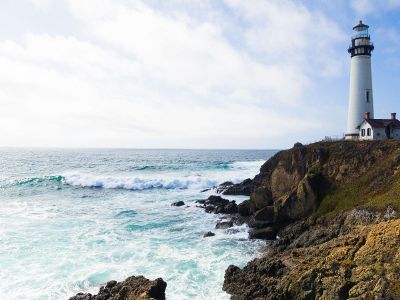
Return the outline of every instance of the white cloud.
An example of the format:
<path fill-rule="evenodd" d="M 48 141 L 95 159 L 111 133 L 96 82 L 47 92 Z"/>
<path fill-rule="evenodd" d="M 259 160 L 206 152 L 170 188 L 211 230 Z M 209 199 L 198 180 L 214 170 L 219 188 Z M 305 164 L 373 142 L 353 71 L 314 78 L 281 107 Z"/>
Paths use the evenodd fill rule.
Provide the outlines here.
<path fill-rule="evenodd" d="M 352 7 L 360 18 L 365 17 L 369 15 L 375 15 L 381 13 L 381 12 L 400 7 L 400 0 L 382 0 L 378 1 L 374 0 L 352 0 L 351 3 Z"/>
<path fill-rule="evenodd" d="M 344 65 L 334 50 L 344 37 L 338 26 L 322 13 L 290 1 L 249 2 L 229 1 L 225 2 L 246 25 L 220 11 L 221 19 L 197 14 L 192 19 L 190 9 L 158 10 L 140 1 L 121 2 L 105 0 L 69 0 L 67 16 L 75 19 L 79 32 L 67 36 L 42 33 L 26 33 L 22 40 L 0 40 L 0 145 L 173 147 L 276 147 L 288 140 L 287 134 L 299 134 L 318 128 L 322 119 L 303 116 L 307 111 L 303 98 L 306 90 L 312 88 L 314 77 L 337 76 Z M 230 38 L 237 34 L 236 42 Z"/>

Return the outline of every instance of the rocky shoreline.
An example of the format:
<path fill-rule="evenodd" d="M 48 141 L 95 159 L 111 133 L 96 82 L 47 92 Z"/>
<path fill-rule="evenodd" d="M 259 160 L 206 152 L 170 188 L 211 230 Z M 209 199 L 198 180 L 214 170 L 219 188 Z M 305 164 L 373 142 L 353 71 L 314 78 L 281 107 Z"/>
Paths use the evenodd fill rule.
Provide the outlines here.
<path fill-rule="evenodd" d="M 101 287 L 98 294 L 94 295 L 87 293 L 79 293 L 68 300 L 165 300 L 165 292 L 167 284 L 162 278 L 158 278 L 152 281 L 142 276 L 131 276 L 121 282 L 114 281 L 109 281 L 106 285 Z"/>
<path fill-rule="evenodd" d="M 216 224 L 216 229 L 223 229 L 246 223 L 250 228 L 248 237 L 272 240 L 262 256 L 251 261 L 242 269 L 232 265 L 226 270 L 223 288 L 234 300 L 257 299 L 400 299 L 400 222 L 398 213 L 400 206 L 400 141 L 349 142 L 321 142 L 305 146 L 298 143 L 291 149 L 278 152 L 261 167 L 259 174 L 238 184 L 227 182 L 214 189 L 220 195 L 213 195 L 203 200 L 196 201 L 196 205 L 208 213 L 224 214 L 225 218 Z M 238 204 L 232 200 L 224 199 L 221 195 L 246 195 L 250 198 Z M 112 297 L 88 298 L 70 298 L 74 300 L 127 299 L 154 299 L 150 298 L 112 298 Z M 213 238 L 214 232 L 206 232 L 203 238 Z M 184 206 L 184 202 L 175 202 L 172 206 Z M 106 288 L 100 290 L 100 294 L 111 290 Z"/>

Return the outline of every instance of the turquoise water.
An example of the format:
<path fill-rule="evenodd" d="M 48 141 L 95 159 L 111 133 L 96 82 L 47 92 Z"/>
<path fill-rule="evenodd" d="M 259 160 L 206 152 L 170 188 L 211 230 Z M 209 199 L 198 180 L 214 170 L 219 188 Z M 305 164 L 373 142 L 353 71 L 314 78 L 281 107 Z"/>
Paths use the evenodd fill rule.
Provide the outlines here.
<path fill-rule="evenodd" d="M 203 189 L 208 188 L 228 180 L 236 182 L 255 175 L 263 162 L 276 151 L 268 150 L 92 150 L 0 149 L 0 299 L 65 299 L 79 292 L 96 292 L 101 285 L 110 280 L 122 280 L 128 276 L 141 274 L 149 278 L 163 277 L 168 283 L 167 299 L 229 299 L 228 295 L 221 290 L 225 270 L 230 263 L 242 266 L 256 255 L 264 243 L 247 240 L 247 226 L 236 227 L 237 233 L 214 229 L 216 221 L 223 216 L 208 214 L 195 206 L 194 200 L 206 198 L 211 192 L 199 193 Z M 171 203 L 182 199 L 188 206 L 172 208 Z M 208 231 L 216 232 L 216 237 L 202 238 L 203 234 Z M 247 197 L 228 197 L 240 201 Z"/>

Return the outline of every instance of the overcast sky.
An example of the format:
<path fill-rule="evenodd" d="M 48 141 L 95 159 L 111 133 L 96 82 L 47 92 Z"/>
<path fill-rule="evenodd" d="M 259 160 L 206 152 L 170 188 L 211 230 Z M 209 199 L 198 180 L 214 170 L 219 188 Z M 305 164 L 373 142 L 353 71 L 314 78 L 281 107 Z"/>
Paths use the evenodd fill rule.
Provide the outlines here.
<path fill-rule="evenodd" d="M 164 0 L 0 0 L 0 146 L 94 147 L 171 148 L 285 148 L 297 141 L 306 142 L 316 141 L 328 135 L 342 135 L 346 127 L 350 58 L 347 52 L 352 28 L 361 18 L 369 25 L 375 48 L 372 59 L 375 112 L 376 117 L 384 117 L 394 110 L 400 112 L 398 87 L 400 83 L 400 0 L 364 1 L 332 0 L 301 1 L 269 0 L 206 0 L 202 1 Z"/>

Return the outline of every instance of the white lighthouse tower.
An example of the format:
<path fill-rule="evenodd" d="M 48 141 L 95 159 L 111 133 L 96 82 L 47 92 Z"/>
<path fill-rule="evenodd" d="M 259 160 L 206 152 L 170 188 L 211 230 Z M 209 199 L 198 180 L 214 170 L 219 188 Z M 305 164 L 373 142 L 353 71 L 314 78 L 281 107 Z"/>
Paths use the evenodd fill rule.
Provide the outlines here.
<path fill-rule="evenodd" d="M 373 98 L 371 68 L 371 53 L 374 48 L 373 43 L 371 43 L 370 36 L 368 32 L 369 26 L 361 22 L 353 27 L 353 35 L 351 40 L 351 44 L 347 51 L 351 54 L 350 86 L 349 95 L 349 102 L 348 113 L 347 130 L 345 138 L 349 140 L 354 139 L 358 139 L 359 135 L 359 129 L 358 127 L 364 119 L 365 113 L 368 112 L 371 119 L 374 119 Z"/>

